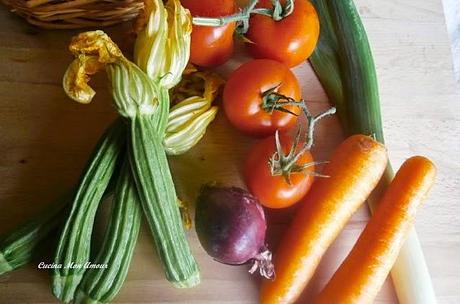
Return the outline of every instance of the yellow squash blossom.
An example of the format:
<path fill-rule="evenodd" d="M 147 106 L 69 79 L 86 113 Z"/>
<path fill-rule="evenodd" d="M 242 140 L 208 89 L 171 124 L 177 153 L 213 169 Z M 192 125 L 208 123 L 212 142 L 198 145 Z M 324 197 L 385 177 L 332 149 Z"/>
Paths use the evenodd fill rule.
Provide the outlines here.
<path fill-rule="evenodd" d="M 167 154 L 182 154 L 198 143 L 205 133 L 208 125 L 214 120 L 218 110 L 217 106 L 212 106 L 212 102 L 216 98 L 219 87 L 225 82 L 217 74 L 210 72 L 199 72 L 195 71 L 185 75 L 182 81 L 172 92 L 172 101 L 177 104 L 172 106 L 170 110 L 164 143 Z"/>
<path fill-rule="evenodd" d="M 124 57 L 117 45 L 101 30 L 82 33 L 74 37 L 70 44 L 69 49 L 76 57 L 69 66 L 63 78 L 63 87 L 68 96 L 74 100 L 81 103 L 89 103 L 95 95 L 94 91 L 88 84 L 91 75 L 105 68 L 112 83 L 112 94 L 118 111 L 122 116 L 129 117 L 133 117 L 138 114 L 153 114 L 158 103 L 158 93 L 159 89 L 141 69 Z"/>
<path fill-rule="evenodd" d="M 140 31 L 136 40 L 134 52 L 134 60 L 139 67 L 146 72 L 149 77 L 155 81 L 158 81 L 162 87 L 169 89 L 173 87 L 180 81 L 182 74 L 189 60 L 192 25 L 191 16 L 188 10 L 182 7 L 179 0 L 170 0 L 164 5 L 162 0 L 146 0 L 143 14 L 140 18 Z"/>

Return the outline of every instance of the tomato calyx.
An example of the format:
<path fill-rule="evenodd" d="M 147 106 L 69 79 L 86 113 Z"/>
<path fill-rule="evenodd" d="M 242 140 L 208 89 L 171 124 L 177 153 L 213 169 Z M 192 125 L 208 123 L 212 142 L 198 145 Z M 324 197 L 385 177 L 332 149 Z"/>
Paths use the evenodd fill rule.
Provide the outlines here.
<path fill-rule="evenodd" d="M 282 84 L 281 83 L 261 93 L 262 99 L 261 108 L 268 113 L 272 114 L 275 110 L 291 114 L 298 117 L 298 114 L 286 109 L 286 106 L 296 106 L 302 109 L 306 108 L 304 99 L 298 101 L 291 97 L 281 94 L 277 91 Z"/>
<path fill-rule="evenodd" d="M 275 21 L 279 21 L 288 16 L 294 11 L 294 0 L 286 0 L 284 5 L 281 4 L 280 0 L 272 0 L 272 8 L 255 8 L 260 0 L 251 0 L 246 7 L 242 8 L 236 13 L 228 16 L 212 17 L 206 17 L 194 16 L 192 21 L 194 25 L 218 27 L 226 25 L 233 22 L 237 22 L 236 32 L 239 34 L 245 34 L 249 28 L 249 20 L 252 14 L 258 14 L 270 17 Z"/>
<path fill-rule="evenodd" d="M 290 176 L 294 173 L 302 173 L 307 167 L 314 166 L 314 162 L 309 163 L 300 165 L 297 163 L 301 155 L 306 152 L 305 146 L 299 149 L 298 148 L 300 140 L 300 128 L 295 138 L 294 142 L 290 148 L 288 153 L 286 155 L 283 149 L 282 144 L 281 144 L 278 130 L 276 131 L 275 136 L 275 141 L 276 151 L 270 158 L 268 162 L 270 170 L 272 176 L 283 176 L 288 185 L 291 185 L 291 181 Z"/>
<path fill-rule="evenodd" d="M 290 174 L 300 173 L 305 174 L 307 168 L 318 165 L 323 164 L 328 162 L 311 162 L 303 164 L 298 164 L 298 161 L 303 154 L 310 150 L 314 142 L 314 136 L 313 136 L 316 123 L 323 118 L 333 114 L 336 112 L 336 108 L 333 107 L 315 116 L 312 116 L 304 102 L 303 112 L 307 116 L 308 126 L 306 134 L 306 139 L 302 145 L 301 142 L 301 129 L 299 128 L 292 144 L 287 153 L 285 153 L 281 143 L 278 129 L 275 134 L 275 143 L 276 151 L 270 158 L 268 162 L 272 176 L 283 176 L 288 185 L 291 185 Z M 314 172 L 307 172 L 311 175 L 321 177 L 327 177 L 327 176 Z"/>
<path fill-rule="evenodd" d="M 284 6 L 277 0 L 272 0 L 272 3 L 273 7 L 272 12 L 270 15 L 273 19 L 275 21 L 279 21 L 288 16 L 294 11 L 294 0 L 287 0 Z"/>

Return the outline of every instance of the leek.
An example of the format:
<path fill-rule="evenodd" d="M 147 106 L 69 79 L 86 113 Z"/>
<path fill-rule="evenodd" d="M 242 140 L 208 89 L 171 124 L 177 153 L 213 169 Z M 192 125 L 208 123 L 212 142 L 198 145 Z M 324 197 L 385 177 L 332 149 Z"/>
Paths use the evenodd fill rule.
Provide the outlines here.
<path fill-rule="evenodd" d="M 309 60 L 332 102 L 336 104 L 339 117 L 347 133 L 352 134 L 360 133 L 371 135 L 384 144 L 383 130 L 382 126 L 376 73 L 371 51 L 365 30 L 355 6 L 352 0 L 312 0 L 319 15 L 322 27 L 319 42 L 317 48 Z M 414 228 L 412 229 L 393 267 L 391 274 L 399 302 L 403 304 L 429 304 L 436 303 L 435 293 L 419 241 Z M 389 165 L 378 187 L 368 201 L 371 212 L 373 212 L 382 192 L 395 176 Z"/>

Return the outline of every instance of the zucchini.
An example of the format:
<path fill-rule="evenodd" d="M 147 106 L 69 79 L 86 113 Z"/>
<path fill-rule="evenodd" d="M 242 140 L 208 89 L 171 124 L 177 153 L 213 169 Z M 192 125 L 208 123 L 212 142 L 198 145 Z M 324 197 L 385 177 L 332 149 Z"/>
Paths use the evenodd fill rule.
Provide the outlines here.
<path fill-rule="evenodd" d="M 177 287 L 191 287 L 197 285 L 200 281 L 199 270 L 188 243 L 181 218 L 174 185 L 165 152 L 162 145 L 163 137 L 157 133 L 151 116 L 140 114 L 131 119 L 131 126 L 129 150 L 129 155 L 134 178 L 136 183 L 140 200 L 156 246 L 157 251 L 165 271 L 167 279 Z"/>
<path fill-rule="evenodd" d="M 27 264 L 41 251 L 39 247 L 48 236 L 59 226 L 63 223 L 69 210 L 68 203 L 72 198 L 74 192 L 72 191 L 60 199 L 54 204 L 46 208 L 36 217 L 28 221 L 9 234 L 2 237 L 0 241 L 0 275 L 4 274 Z"/>
<path fill-rule="evenodd" d="M 175 190 L 163 144 L 169 113 L 169 105 L 168 86 L 163 82 L 165 73 L 172 73 L 174 77 L 181 77 L 182 71 L 179 67 L 186 64 L 188 56 L 180 55 L 182 50 L 187 51 L 191 28 L 187 11 L 180 7 L 179 0 L 168 2 L 175 7 L 171 16 L 175 20 L 170 26 L 171 34 L 176 35 L 176 28 L 182 26 L 188 34 L 173 36 L 170 41 L 166 37 L 152 37 L 154 44 L 174 55 L 164 57 L 161 52 L 153 52 L 148 60 L 152 68 L 160 67 L 154 62 L 162 62 L 171 70 L 151 78 L 141 69 L 125 57 L 113 41 L 102 31 L 84 32 L 73 38 L 69 47 L 76 57 L 64 76 L 64 87 L 68 95 L 75 100 L 84 103 L 90 102 L 94 92 L 86 83 L 95 70 L 105 67 L 110 82 L 115 106 L 120 115 L 128 119 L 130 126 L 128 152 L 133 174 L 140 199 L 168 280 L 178 287 L 190 287 L 199 283 L 199 270 L 186 238 L 178 205 Z M 79 249 L 91 235 L 86 232 L 94 220 L 93 201 L 89 202 L 77 196 L 77 201 L 81 199 L 84 206 L 76 211 L 71 217 L 69 226 L 77 225 L 75 229 L 67 228 L 64 232 L 70 239 L 67 246 L 65 239 L 62 247 L 71 247 L 67 250 L 67 257 L 58 251 L 57 260 L 67 262 L 72 259 L 85 262 L 88 258 L 89 249 Z M 72 270 L 59 271 L 55 277 L 56 293 L 64 295 L 60 298 L 68 299 L 81 279 L 82 271 Z M 160 6 L 155 6 L 155 10 L 164 12 Z M 61 286 L 69 286 L 66 291 Z M 80 230 L 86 233 L 81 236 Z M 156 38 L 161 39 L 155 43 Z"/>
<path fill-rule="evenodd" d="M 0 238 L 0 275 L 7 273 L 23 266 L 31 262 L 32 258 L 40 252 L 41 247 L 43 241 L 62 224 L 64 223 L 70 211 L 70 205 L 75 195 L 75 190 L 73 190 L 57 201 L 50 206 L 45 208 L 40 214 L 18 227 L 12 232 Z M 166 133 L 164 141 L 164 150 L 169 151 L 177 148 L 178 144 L 171 139 L 177 135 L 174 133 Z M 157 125 L 160 130 L 164 130 L 163 112 L 160 117 L 155 119 Z M 108 197 L 113 190 L 114 186 L 110 184 L 103 197 Z M 100 141 L 104 140 L 101 137 Z M 183 149 L 184 153 L 187 150 Z"/>
<path fill-rule="evenodd" d="M 72 190 L 50 206 L 45 207 L 40 214 L 21 225 L 10 233 L 0 238 L 0 275 L 4 274 L 17 269 L 31 262 L 33 258 L 42 252 L 46 239 L 64 224 L 67 217 L 70 211 L 70 206 L 75 196 L 75 190 Z M 104 194 L 102 200 L 111 195 L 114 187 L 112 179 Z"/>
<path fill-rule="evenodd" d="M 70 302 L 73 298 L 75 290 L 80 282 L 85 270 L 83 266 L 89 259 L 91 241 L 91 237 L 95 214 L 98 206 L 121 157 L 125 141 L 125 127 L 122 120 L 118 118 L 106 132 L 99 143 L 84 173 L 79 185 L 72 203 L 72 207 L 59 241 L 55 254 L 54 263 L 60 266 L 53 269 L 52 274 L 52 292 L 58 299 L 65 303 Z"/>
<path fill-rule="evenodd" d="M 92 268 L 87 269 L 77 290 L 75 297 L 75 303 L 108 303 L 117 295 L 126 277 L 134 250 L 138 237 L 142 213 L 140 202 L 138 197 L 135 183 L 133 179 L 128 159 L 126 157 L 115 190 L 114 199 L 107 228 L 102 246 L 94 263 Z"/>

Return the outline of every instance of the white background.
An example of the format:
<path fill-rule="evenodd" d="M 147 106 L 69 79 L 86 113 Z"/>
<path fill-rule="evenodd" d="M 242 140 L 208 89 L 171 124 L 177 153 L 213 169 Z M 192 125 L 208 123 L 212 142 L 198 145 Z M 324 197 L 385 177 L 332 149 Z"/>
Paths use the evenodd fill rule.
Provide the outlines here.
<path fill-rule="evenodd" d="M 452 50 L 454 62 L 454 66 L 456 75 L 457 85 L 460 89 L 460 0 L 443 0 L 445 14 L 446 16 L 447 26 L 452 46 Z"/>

